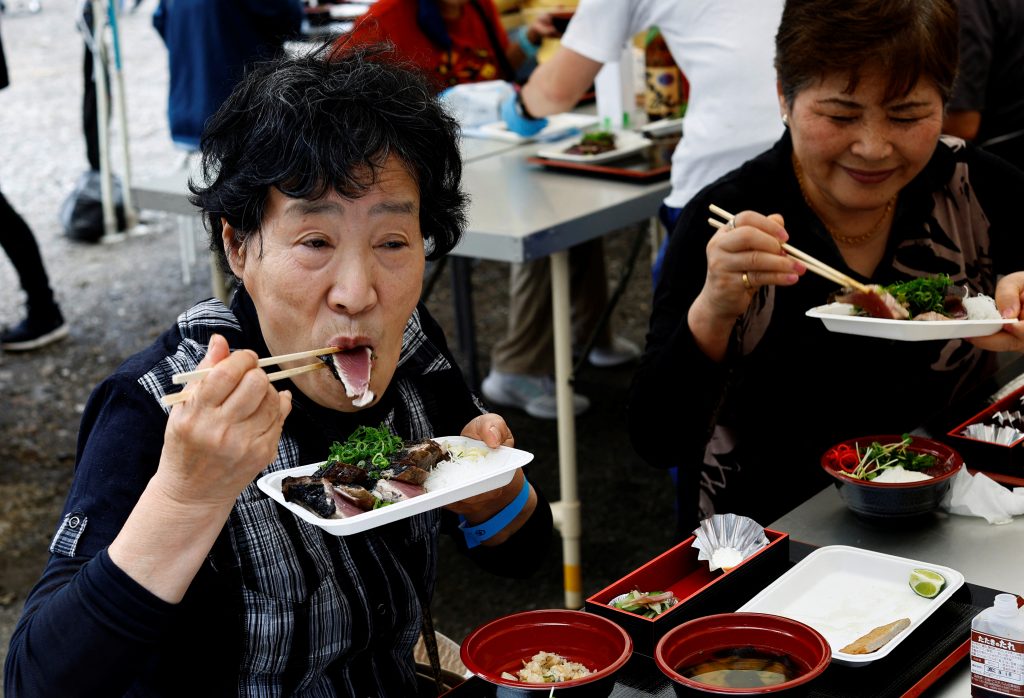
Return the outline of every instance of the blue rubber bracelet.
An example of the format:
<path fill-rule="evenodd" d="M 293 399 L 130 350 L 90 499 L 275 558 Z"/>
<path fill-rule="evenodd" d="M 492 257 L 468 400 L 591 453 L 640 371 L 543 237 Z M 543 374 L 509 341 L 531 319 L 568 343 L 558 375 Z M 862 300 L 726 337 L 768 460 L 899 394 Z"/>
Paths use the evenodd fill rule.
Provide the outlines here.
<path fill-rule="evenodd" d="M 530 42 L 528 35 L 528 27 L 525 25 L 521 25 L 518 30 L 516 38 L 517 42 L 528 59 L 532 59 L 536 57 L 539 47 Z"/>
<path fill-rule="evenodd" d="M 514 519 L 519 515 L 527 503 L 529 495 L 529 482 L 524 478 L 523 487 L 517 496 L 499 512 L 485 522 L 475 525 L 469 525 L 464 516 L 459 515 L 460 522 L 459 527 L 463 532 L 468 548 L 474 548 L 492 537 L 507 526 Z"/>

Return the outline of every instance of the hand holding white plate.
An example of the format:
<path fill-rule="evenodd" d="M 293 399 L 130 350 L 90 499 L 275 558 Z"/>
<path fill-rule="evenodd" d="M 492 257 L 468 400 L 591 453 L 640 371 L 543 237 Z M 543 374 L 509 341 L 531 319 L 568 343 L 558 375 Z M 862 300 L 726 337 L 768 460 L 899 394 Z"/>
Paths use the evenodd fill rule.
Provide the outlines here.
<path fill-rule="evenodd" d="M 533 453 L 502 446 L 492 450 L 481 441 L 459 436 L 447 436 L 433 438 L 450 452 L 451 460 L 438 464 L 424 483 L 425 493 L 396 503 L 346 518 L 337 519 L 320 517 L 302 506 L 285 500 L 281 484 L 285 477 L 300 477 L 314 474 L 322 464 L 312 464 L 273 472 L 263 476 L 256 482 L 259 489 L 304 521 L 321 528 L 333 535 L 343 536 L 361 532 L 440 507 L 504 486 L 511 481 L 516 470 L 532 461 Z"/>

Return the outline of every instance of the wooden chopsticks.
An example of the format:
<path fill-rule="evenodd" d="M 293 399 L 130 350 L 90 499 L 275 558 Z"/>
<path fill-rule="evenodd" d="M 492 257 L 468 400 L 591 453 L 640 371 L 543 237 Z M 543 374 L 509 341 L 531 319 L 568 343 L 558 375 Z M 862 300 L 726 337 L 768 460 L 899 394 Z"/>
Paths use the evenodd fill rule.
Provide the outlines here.
<path fill-rule="evenodd" d="M 786 243 L 780 243 L 782 248 L 787 254 L 800 260 L 807 266 L 808 270 L 841 286 L 852 288 L 865 293 L 873 291 L 870 287 L 848 276 L 828 265 Z M 735 215 L 711 203 L 708 208 L 715 214 L 725 219 L 726 223 L 714 218 L 708 218 L 708 223 L 716 228 L 721 228 L 734 219 Z"/>
<path fill-rule="evenodd" d="M 267 357 L 259 360 L 257 364 L 260 367 L 275 365 L 301 359 L 332 354 L 341 350 L 337 347 L 327 347 L 324 348 L 276 356 Z M 184 384 L 207 375 L 213 369 L 202 369 L 194 371 L 175 374 L 172 378 L 172 384 Z M 276 373 L 272 373 L 271 376 L 276 375 Z M 324 365 L 321 361 L 319 365 Z"/>
<path fill-rule="evenodd" d="M 332 354 L 339 351 L 338 346 L 269 357 L 259 360 L 257 366 L 264 367 L 301 359 Z M 293 376 L 325 368 L 326 364 L 321 361 L 289 369 L 268 373 L 269 380 L 273 382 Z M 172 384 L 184 384 L 203 377 L 213 369 L 201 369 L 195 371 L 180 373 L 172 376 Z M 189 396 L 188 390 L 163 396 L 160 403 L 166 406 L 170 406 L 187 400 Z"/>

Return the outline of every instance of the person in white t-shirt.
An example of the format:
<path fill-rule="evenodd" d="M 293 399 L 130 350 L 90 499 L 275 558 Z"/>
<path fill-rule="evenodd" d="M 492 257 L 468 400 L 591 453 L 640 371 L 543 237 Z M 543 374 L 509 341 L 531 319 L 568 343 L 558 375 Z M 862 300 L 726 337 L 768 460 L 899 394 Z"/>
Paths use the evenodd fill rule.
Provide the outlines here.
<path fill-rule="evenodd" d="M 782 0 L 581 0 L 562 38 L 559 50 L 531 74 L 529 81 L 501 109 L 510 129 L 527 133 L 543 127 L 543 117 L 571 109 L 590 86 L 604 63 L 618 60 L 630 37 L 654 25 L 660 29 L 671 53 L 690 84 L 689 98 L 683 125 L 684 136 L 674 151 L 671 170 L 672 190 L 658 215 L 670 233 L 680 210 L 701 188 L 770 147 L 782 134 L 783 126 L 779 119 L 773 62 L 775 34 L 784 4 Z"/>
<path fill-rule="evenodd" d="M 589 88 L 605 63 L 619 60 L 623 49 L 635 34 L 657 25 L 690 86 L 683 136 L 672 157 L 672 190 L 657 215 L 670 234 L 682 208 L 700 189 L 768 148 L 781 136 L 783 128 L 779 118 L 774 67 L 774 39 L 785 0 L 581 0 L 553 56 L 534 70 L 526 84 L 502 105 L 502 116 L 511 130 L 529 137 L 544 127 L 547 115 L 570 111 Z M 550 282 L 545 259 L 512 266 L 509 332 L 493 346 L 491 371 L 481 385 L 485 398 L 499 405 L 524 406 L 533 416 L 555 417 L 553 383 L 530 374 L 543 373 L 551 359 Z M 574 281 L 574 325 L 580 325 L 590 298 L 603 290 L 581 280 L 594 279 L 604 284 L 604 254 L 599 240 L 575 248 L 570 263 Z M 636 359 L 635 347 L 623 338 L 614 336 L 605 328 L 601 342 L 589 356 L 592 364 L 610 366 Z M 585 397 L 576 394 L 576 413 L 586 408 Z M 657 282 L 661 259 L 660 252 L 651 274 Z"/>

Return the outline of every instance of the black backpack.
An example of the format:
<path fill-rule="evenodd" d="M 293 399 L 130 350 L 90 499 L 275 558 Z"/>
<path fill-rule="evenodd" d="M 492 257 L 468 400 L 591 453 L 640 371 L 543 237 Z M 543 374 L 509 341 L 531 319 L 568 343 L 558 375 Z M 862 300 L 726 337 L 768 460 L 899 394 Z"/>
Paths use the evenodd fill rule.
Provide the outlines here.
<path fill-rule="evenodd" d="M 83 173 L 73 190 L 61 205 L 59 217 L 65 234 L 70 239 L 83 242 L 98 242 L 104 234 L 100 171 L 90 170 Z M 113 176 L 112 181 L 117 230 L 122 232 L 127 228 L 124 210 L 122 185 L 119 178 Z"/>

